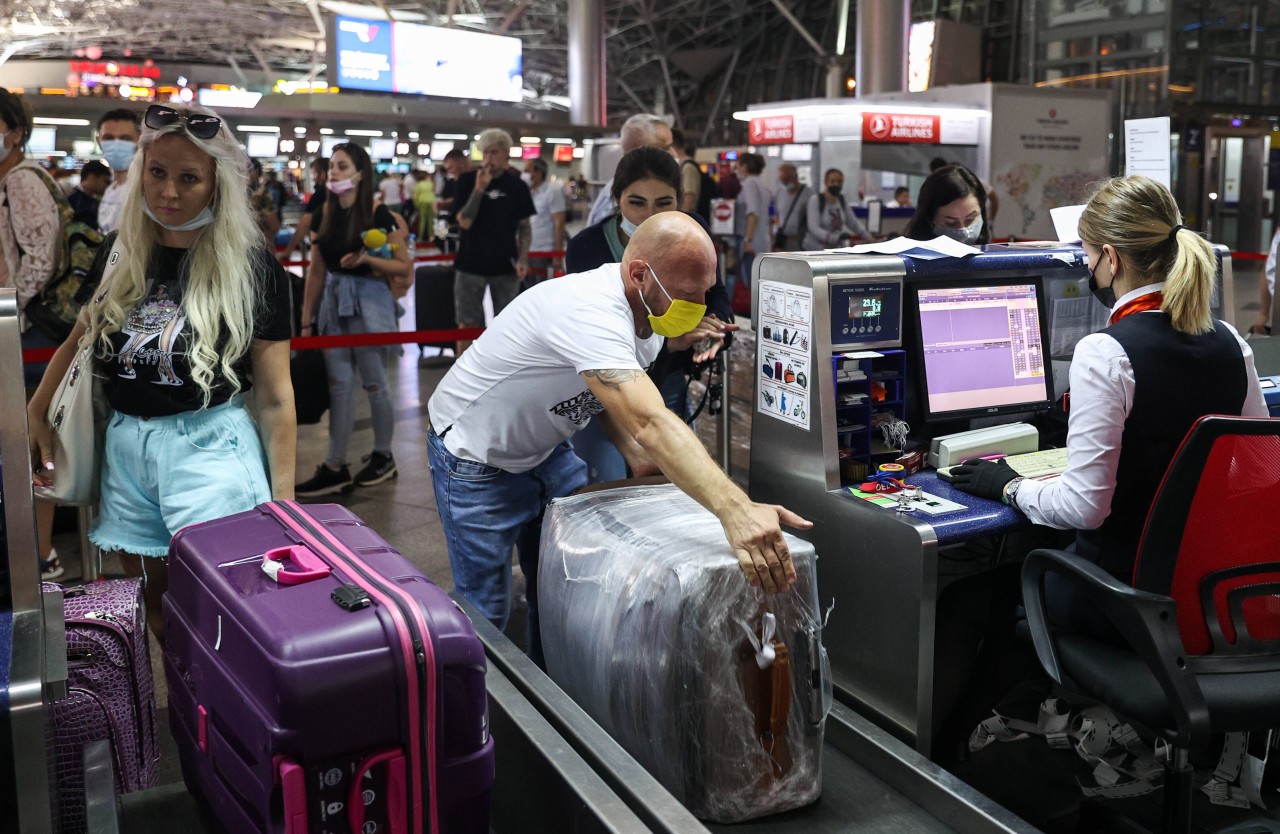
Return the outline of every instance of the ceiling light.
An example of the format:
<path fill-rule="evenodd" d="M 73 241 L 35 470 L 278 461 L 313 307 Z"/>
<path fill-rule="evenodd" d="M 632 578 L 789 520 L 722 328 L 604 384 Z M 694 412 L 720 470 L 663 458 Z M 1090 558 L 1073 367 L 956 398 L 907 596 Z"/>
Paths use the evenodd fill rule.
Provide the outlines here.
<path fill-rule="evenodd" d="M 419 133 L 415 131 L 407 134 L 409 139 L 412 141 L 415 141 L 419 139 Z"/>
<path fill-rule="evenodd" d="M 434 138 L 440 140 L 465 140 L 470 138 L 467 134 L 438 133 L 434 134 Z"/>
<path fill-rule="evenodd" d="M 349 129 L 344 130 L 344 134 L 348 136 L 377 137 L 383 136 L 383 131 L 378 130 L 356 129 Z"/>
<path fill-rule="evenodd" d="M 318 131 L 323 135 L 332 135 L 334 132 L 334 130 L 330 128 L 322 128 Z"/>
<path fill-rule="evenodd" d="M 236 129 L 242 132 L 269 133 L 280 133 L 280 128 L 276 126 L 258 125 L 241 125 Z"/>
<path fill-rule="evenodd" d="M 552 138 L 550 137 L 544 140 L 547 144 L 563 144 L 570 145 L 574 144 L 574 140 L 572 138 L 562 137 L 558 137 Z"/>
<path fill-rule="evenodd" d="M 301 136 L 307 133 L 307 127 L 295 127 L 294 130 L 295 135 Z"/>
<path fill-rule="evenodd" d="M 534 136 L 520 136 L 520 142 L 524 144 L 541 144 L 542 140 L 538 137 Z"/>
<path fill-rule="evenodd" d="M 44 117 L 34 117 L 34 123 L 38 125 L 89 126 L 91 121 L 86 119 L 68 118 Z"/>

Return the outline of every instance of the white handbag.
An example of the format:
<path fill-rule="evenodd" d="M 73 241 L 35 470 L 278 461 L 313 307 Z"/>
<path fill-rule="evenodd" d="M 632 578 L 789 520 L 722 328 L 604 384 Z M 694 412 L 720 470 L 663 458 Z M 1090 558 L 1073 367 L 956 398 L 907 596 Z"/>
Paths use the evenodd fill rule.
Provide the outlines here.
<path fill-rule="evenodd" d="M 35 494 L 39 498 L 66 505 L 89 505 L 97 502 L 99 495 L 101 456 L 107 421 L 111 412 L 101 380 L 94 373 L 94 346 L 89 333 L 84 333 L 75 355 L 53 396 L 47 414 L 47 419 L 53 435 L 53 484 L 49 487 L 35 487 Z M 99 286 L 104 287 L 123 251 L 117 246 L 111 252 Z"/>

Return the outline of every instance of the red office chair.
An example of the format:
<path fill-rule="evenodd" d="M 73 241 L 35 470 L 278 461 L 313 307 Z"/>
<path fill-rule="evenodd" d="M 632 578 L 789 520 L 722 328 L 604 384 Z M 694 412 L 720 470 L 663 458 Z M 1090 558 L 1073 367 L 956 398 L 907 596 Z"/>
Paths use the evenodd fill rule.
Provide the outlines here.
<path fill-rule="evenodd" d="M 1147 518 L 1131 587 L 1072 553 L 1037 549 L 1026 558 L 1021 579 L 1028 624 L 1041 664 L 1055 680 L 1096 699 L 1165 737 L 1175 750 L 1165 771 L 1164 831 L 1189 832 L 1193 773 L 1187 762 L 1188 752 L 1203 749 L 1213 733 L 1269 729 L 1280 725 L 1280 419 L 1205 416 L 1194 424 L 1171 462 Z M 1063 577 L 1086 595 L 1129 643 L 1128 649 L 1049 627 L 1045 614 L 1043 579 L 1048 572 Z"/>

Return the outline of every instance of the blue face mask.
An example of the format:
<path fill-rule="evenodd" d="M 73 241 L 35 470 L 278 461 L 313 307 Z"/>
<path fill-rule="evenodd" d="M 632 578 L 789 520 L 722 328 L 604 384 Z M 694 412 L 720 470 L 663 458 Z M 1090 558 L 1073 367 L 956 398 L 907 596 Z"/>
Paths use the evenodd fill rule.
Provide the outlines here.
<path fill-rule="evenodd" d="M 113 172 L 120 172 L 128 168 L 136 151 L 137 143 L 129 140 L 105 140 L 100 142 L 102 149 L 103 155 Z"/>
<path fill-rule="evenodd" d="M 213 223 L 215 218 L 213 213 L 208 205 L 194 218 L 180 225 L 169 225 L 160 220 L 143 200 L 143 210 L 145 214 L 163 228 L 172 232 L 181 232 L 190 231 L 202 228 Z"/>

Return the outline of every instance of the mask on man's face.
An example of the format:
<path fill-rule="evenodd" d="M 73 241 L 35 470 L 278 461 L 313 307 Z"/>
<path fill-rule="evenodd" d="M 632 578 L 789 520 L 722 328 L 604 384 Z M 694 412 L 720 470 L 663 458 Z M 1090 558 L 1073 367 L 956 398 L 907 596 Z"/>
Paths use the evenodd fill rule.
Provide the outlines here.
<path fill-rule="evenodd" d="M 706 304 L 697 304 L 681 299 L 673 299 L 662 284 L 652 267 L 646 264 L 646 268 L 651 272 L 658 286 L 671 302 L 667 311 L 661 316 L 655 316 L 641 292 L 640 298 L 648 314 L 648 320 L 655 334 L 668 338 L 676 338 L 690 332 L 700 323 L 706 312 Z"/>

